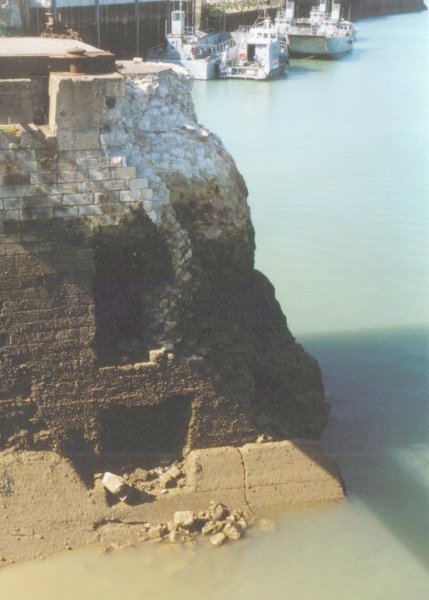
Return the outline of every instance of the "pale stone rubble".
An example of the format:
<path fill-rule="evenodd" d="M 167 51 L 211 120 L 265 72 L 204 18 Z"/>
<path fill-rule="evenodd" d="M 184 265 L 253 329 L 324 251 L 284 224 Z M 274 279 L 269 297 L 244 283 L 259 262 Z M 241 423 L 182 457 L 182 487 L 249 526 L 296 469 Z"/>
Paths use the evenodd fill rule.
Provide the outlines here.
<path fill-rule="evenodd" d="M 218 547 L 227 541 L 238 541 L 245 533 L 246 529 L 254 524 L 255 518 L 249 511 L 231 510 L 221 503 L 210 501 L 208 510 L 196 512 L 185 510 L 174 512 L 172 519 L 165 523 L 143 523 L 138 537 L 138 541 L 152 541 L 159 542 L 164 541 L 170 544 L 181 544 L 190 542 L 197 536 L 206 536 L 214 547 Z M 110 549 L 108 544 L 102 551 Z"/>
<path fill-rule="evenodd" d="M 193 293 L 199 265 L 193 259 L 193 250 L 189 228 L 182 224 L 177 214 L 177 208 L 187 204 L 195 197 L 198 201 L 199 212 L 203 213 L 207 204 L 212 218 L 206 221 L 194 213 L 193 232 L 209 240 L 240 238 L 249 243 L 250 219 L 250 211 L 246 200 L 247 188 L 232 158 L 218 137 L 198 124 L 191 94 L 193 79 L 184 69 L 171 65 L 171 69 L 149 74 L 125 73 L 125 95 L 117 98 L 114 107 L 105 109 L 101 145 L 108 156 L 122 156 L 125 164 L 137 170 L 138 177 L 148 182 L 148 190 L 138 198 L 152 221 L 159 229 L 169 248 L 174 268 L 175 280 L 169 288 L 164 289 L 159 300 L 158 324 L 161 341 L 170 346 L 176 342 L 175 333 L 179 297 L 183 304 Z"/>
<path fill-rule="evenodd" d="M 212 545 L 218 547 L 228 540 L 235 541 L 243 536 L 247 528 L 255 523 L 255 516 L 259 511 L 287 505 L 339 500 L 344 497 L 344 489 L 340 474 L 335 464 L 322 453 L 317 442 L 302 440 L 275 442 L 262 441 L 258 438 L 257 442 L 240 448 L 226 447 L 191 451 L 185 461 L 149 470 L 139 469 L 120 477 L 106 472 L 100 482 L 108 493 L 125 502 L 133 501 L 133 490 L 144 494 L 144 498 L 154 500 L 165 494 L 181 492 L 185 494 L 182 506 L 187 506 L 186 494 L 196 494 L 200 506 L 210 494 L 228 501 L 210 501 L 208 510 L 176 510 L 171 520 L 158 523 L 144 522 L 138 540 L 166 540 L 170 543 L 186 543 L 197 535 L 208 536 Z M 261 531 L 273 531 L 274 523 L 268 519 L 258 519 L 258 526 Z"/>

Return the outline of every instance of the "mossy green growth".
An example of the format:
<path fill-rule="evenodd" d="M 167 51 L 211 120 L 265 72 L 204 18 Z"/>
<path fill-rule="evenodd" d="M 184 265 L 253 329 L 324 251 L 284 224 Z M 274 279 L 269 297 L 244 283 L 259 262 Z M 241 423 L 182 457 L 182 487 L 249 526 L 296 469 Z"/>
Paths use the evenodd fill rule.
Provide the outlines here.
<path fill-rule="evenodd" d="M 0 140 L 3 135 L 4 135 L 10 138 L 10 137 L 15 138 L 20 138 L 22 133 L 22 129 L 16 124 L 0 124 Z"/>

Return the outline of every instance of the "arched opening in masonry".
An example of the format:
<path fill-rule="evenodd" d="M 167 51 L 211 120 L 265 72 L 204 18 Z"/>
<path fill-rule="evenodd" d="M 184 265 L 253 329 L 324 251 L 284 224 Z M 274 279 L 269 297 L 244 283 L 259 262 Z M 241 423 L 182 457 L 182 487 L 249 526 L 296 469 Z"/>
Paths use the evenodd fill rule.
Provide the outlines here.
<path fill-rule="evenodd" d="M 170 254 L 156 227 L 143 211 L 134 215 L 132 220 L 123 222 L 116 226 L 101 228 L 95 239 L 95 308 L 96 330 L 96 349 L 99 365 L 123 364 L 147 360 L 149 350 L 153 348 L 160 326 L 160 307 L 159 302 L 161 290 L 171 281 L 173 271 Z"/>

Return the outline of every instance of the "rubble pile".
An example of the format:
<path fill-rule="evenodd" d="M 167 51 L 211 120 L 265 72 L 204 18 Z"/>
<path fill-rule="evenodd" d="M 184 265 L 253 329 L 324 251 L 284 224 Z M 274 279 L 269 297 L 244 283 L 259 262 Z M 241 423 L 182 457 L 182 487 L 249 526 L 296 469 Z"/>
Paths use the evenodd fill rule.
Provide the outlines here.
<path fill-rule="evenodd" d="M 172 521 L 157 524 L 143 523 L 142 528 L 142 534 L 139 538 L 140 541 L 152 540 L 157 541 L 164 540 L 171 544 L 178 544 L 192 541 L 198 535 L 207 536 L 213 546 L 218 547 L 229 540 L 234 541 L 239 540 L 247 529 L 253 522 L 253 517 L 241 511 L 229 510 L 224 504 L 211 501 L 208 510 L 195 513 L 191 511 L 175 511 Z"/>

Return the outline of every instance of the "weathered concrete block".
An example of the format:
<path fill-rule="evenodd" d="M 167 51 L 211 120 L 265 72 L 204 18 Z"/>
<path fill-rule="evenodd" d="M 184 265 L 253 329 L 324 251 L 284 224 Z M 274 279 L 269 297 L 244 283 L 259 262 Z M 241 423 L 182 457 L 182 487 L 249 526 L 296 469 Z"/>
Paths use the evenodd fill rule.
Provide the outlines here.
<path fill-rule="evenodd" d="M 248 444 L 241 448 L 246 476 L 246 496 L 250 506 L 254 509 L 266 508 L 291 504 L 317 502 L 327 500 L 335 500 L 344 498 L 344 491 L 339 470 L 332 460 L 322 453 L 318 442 L 311 440 L 286 441 L 258 444 Z"/>
<path fill-rule="evenodd" d="M 148 182 L 147 178 L 135 178 L 129 180 L 128 183 L 130 189 L 134 189 L 139 188 L 139 189 L 148 187 Z"/>
<path fill-rule="evenodd" d="M 244 469 L 240 453 L 238 449 L 226 446 L 226 447 L 215 448 L 196 450 L 191 451 L 185 460 L 184 469 L 186 473 L 187 484 L 191 491 L 206 492 L 233 489 L 244 489 Z"/>
<path fill-rule="evenodd" d="M 31 79 L 8 79 L 6 80 L 0 80 L 0 124 L 17 123 L 27 124 L 33 122 L 32 91 Z"/>
<path fill-rule="evenodd" d="M 122 76 L 116 73 L 100 75 L 73 75 L 61 73 L 50 73 L 49 85 L 50 106 L 49 113 L 49 126 L 54 131 L 58 128 L 65 127 L 69 129 L 74 128 L 98 128 L 101 122 L 106 97 L 115 97 L 124 94 L 124 85 Z"/>
<path fill-rule="evenodd" d="M 99 148 L 100 144 L 99 128 L 77 129 L 58 128 L 56 133 L 57 137 L 57 146 L 59 151 L 81 150 L 85 150 L 89 149 L 94 150 Z M 60 173 L 60 177 L 64 175 L 64 172 Z"/>

